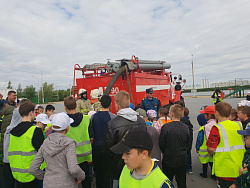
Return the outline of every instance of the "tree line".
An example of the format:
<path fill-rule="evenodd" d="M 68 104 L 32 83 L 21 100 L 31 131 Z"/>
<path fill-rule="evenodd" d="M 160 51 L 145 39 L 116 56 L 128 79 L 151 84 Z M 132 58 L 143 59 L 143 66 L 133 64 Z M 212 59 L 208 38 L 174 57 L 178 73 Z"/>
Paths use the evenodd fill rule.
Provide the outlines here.
<path fill-rule="evenodd" d="M 33 85 L 26 86 L 25 88 L 22 88 L 21 84 L 19 83 L 17 90 L 17 97 L 18 99 L 22 98 L 26 98 L 30 100 L 35 103 L 42 103 L 43 101 L 43 96 L 45 102 L 52 102 L 63 101 L 64 98 L 71 95 L 72 93 L 70 88 L 69 88 L 66 90 L 56 90 L 54 89 L 54 85 L 53 83 L 49 84 L 46 81 L 44 84 L 43 82 L 43 87 L 40 87 L 37 92 L 36 89 Z M 10 80 L 8 83 L 7 89 L 13 89 L 12 85 Z"/>

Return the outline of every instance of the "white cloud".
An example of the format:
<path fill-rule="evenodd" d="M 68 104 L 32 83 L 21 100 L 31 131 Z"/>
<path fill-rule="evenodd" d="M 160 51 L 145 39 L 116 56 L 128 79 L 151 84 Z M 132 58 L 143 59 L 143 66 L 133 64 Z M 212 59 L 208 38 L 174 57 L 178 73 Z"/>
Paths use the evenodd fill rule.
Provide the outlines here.
<path fill-rule="evenodd" d="M 68 88 L 73 79 L 73 69 L 75 62 L 82 66 L 93 63 L 106 63 L 106 59 L 130 58 L 134 54 L 141 59 L 158 60 L 165 60 L 172 65 L 171 71 L 181 73 L 187 80 L 187 84 L 192 84 L 191 69 L 192 53 L 194 58 L 195 83 L 200 83 L 200 79 L 207 78 L 211 81 L 227 81 L 236 78 L 248 78 L 248 71 L 250 67 L 250 14 L 249 10 L 250 4 L 249 0 L 224 0 L 218 1 L 214 0 L 206 1 L 197 0 L 183 1 L 160 0 L 156 1 L 149 0 L 129 1 L 118 0 L 68 1 L 19 1 L 15 0 L 1 2 L 0 7 L 0 88 L 5 88 L 10 79 L 15 87 L 20 83 L 25 86 L 32 84 L 37 87 L 43 71 L 43 80 L 49 83 L 55 83 L 56 88 Z M 22 71 L 33 72 L 31 74 Z M 10 70 L 15 69 L 21 71 Z"/>

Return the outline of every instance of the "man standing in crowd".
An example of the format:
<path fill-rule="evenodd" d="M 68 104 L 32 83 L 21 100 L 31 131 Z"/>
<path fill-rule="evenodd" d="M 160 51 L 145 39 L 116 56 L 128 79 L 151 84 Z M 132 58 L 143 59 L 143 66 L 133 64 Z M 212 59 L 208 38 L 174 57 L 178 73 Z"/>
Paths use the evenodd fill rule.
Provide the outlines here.
<path fill-rule="evenodd" d="M 91 102 L 87 97 L 87 91 L 84 89 L 80 89 L 79 92 L 79 98 L 76 103 L 77 105 L 76 112 L 79 112 L 83 114 L 87 115 L 90 110 Z"/>
<path fill-rule="evenodd" d="M 231 104 L 224 102 L 220 102 L 215 105 L 215 117 L 218 121 L 218 124 L 214 125 L 211 130 L 209 137 L 206 144 L 208 147 L 208 152 L 213 158 L 213 163 L 212 174 L 217 177 L 221 188 L 227 188 L 232 185 L 235 178 L 239 176 L 239 169 L 241 168 L 242 158 L 243 160 L 245 150 L 243 137 L 237 133 L 238 130 L 242 130 L 242 125 L 240 122 L 230 121 L 229 118 L 231 111 Z"/>
<path fill-rule="evenodd" d="M 97 188 L 101 188 L 105 183 L 105 175 L 106 171 L 104 170 L 106 161 L 105 160 L 104 155 L 103 140 L 106 135 L 107 129 L 107 125 L 110 120 L 116 117 L 114 114 L 109 111 L 109 108 L 111 104 L 111 97 L 108 95 L 103 95 L 101 99 L 100 98 L 101 106 L 101 111 L 96 112 L 91 118 L 90 129 L 93 130 L 93 142 L 92 146 L 93 154 L 93 159 L 94 169 L 96 177 L 96 186 Z"/>
<path fill-rule="evenodd" d="M 143 108 L 144 108 L 146 112 L 151 109 L 156 111 L 157 113 L 157 117 L 158 115 L 158 111 L 160 108 L 160 103 L 158 99 L 154 97 L 153 96 L 154 91 L 153 90 L 152 88 L 148 88 L 150 89 L 146 89 L 147 97 L 143 99 L 142 98 L 141 104 Z"/>
<path fill-rule="evenodd" d="M 16 107 L 11 105 L 8 105 L 5 102 L 4 106 L 6 105 L 8 106 L 4 107 L 4 109 L 2 111 L 3 116 L 2 117 L 1 135 L 0 140 L 0 153 L 3 153 L 3 149 L 4 133 L 5 133 L 8 126 L 10 125 L 12 117 L 13 111 Z"/>
<path fill-rule="evenodd" d="M 15 102 L 17 95 L 15 91 L 9 91 L 8 93 L 8 97 L 4 100 L 0 100 L 0 111 L 1 111 L 4 104 L 5 103 L 7 103 L 9 105 L 16 106 L 16 102 Z"/>
<path fill-rule="evenodd" d="M 108 123 L 108 128 L 105 140 L 104 139 L 105 152 L 105 156 L 107 160 L 106 164 L 105 172 L 107 177 L 104 177 L 108 180 L 111 178 L 113 181 L 113 188 L 118 188 L 119 178 L 122 170 L 125 164 L 122 159 L 122 155 L 112 153 L 109 149 L 111 147 L 118 143 L 123 137 L 126 132 L 131 129 L 142 129 L 146 130 L 146 126 L 145 122 L 142 118 L 137 115 L 139 114 L 130 108 L 129 109 L 130 101 L 130 97 L 128 92 L 124 91 L 119 91 L 114 97 L 115 103 L 115 107 L 117 111 L 117 116 Z M 106 185 L 102 187 L 105 187 L 110 188 L 110 185 Z"/>

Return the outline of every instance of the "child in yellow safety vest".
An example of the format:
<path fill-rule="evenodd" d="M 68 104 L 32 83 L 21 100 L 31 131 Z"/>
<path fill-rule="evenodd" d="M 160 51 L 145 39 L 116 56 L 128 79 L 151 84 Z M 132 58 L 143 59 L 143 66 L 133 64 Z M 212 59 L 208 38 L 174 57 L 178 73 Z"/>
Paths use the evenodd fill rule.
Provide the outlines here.
<path fill-rule="evenodd" d="M 204 178 L 207 178 L 207 172 L 208 166 L 209 164 L 212 170 L 212 165 L 213 165 L 211 156 L 208 153 L 207 149 L 206 142 L 209 136 L 212 126 L 216 124 L 215 115 L 214 117 L 215 110 L 215 106 L 207 106 L 205 109 L 200 111 L 200 113 L 204 113 L 205 118 L 209 120 L 208 121 L 207 124 L 201 127 L 198 134 L 196 144 L 196 151 L 199 155 L 199 159 L 200 161 L 203 165 L 203 173 L 200 173 L 200 176 Z M 216 178 L 212 174 L 211 178 L 214 179 Z"/>
<path fill-rule="evenodd" d="M 135 187 L 139 188 L 150 187 L 173 188 L 173 184 L 170 181 L 166 176 L 154 162 L 151 158 L 151 151 L 153 147 L 153 143 L 150 134 L 145 130 L 132 129 L 132 130 L 127 131 L 121 141 L 109 149 L 116 154 L 123 154 L 122 157 L 125 163 L 119 181 L 119 188 L 130 187 Z"/>

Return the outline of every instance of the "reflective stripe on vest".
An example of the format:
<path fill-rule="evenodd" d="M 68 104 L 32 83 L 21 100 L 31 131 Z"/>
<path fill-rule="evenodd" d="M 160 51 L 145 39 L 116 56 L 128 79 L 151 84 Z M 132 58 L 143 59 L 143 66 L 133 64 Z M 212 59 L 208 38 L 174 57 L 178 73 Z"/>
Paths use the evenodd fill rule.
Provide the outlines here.
<path fill-rule="evenodd" d="M 234 150 L 245 149 L 244 144 L 243 136 L 242 139 L 242 143 L 243 145 L 235 145 L 230 147 L 229 144 L 228 137 L 225 129 L 221 124 L 217 124 L 217 126 L 219 126 L 221 130 L 223 136 L 224 146 L 225 147 L 218 148 L 217 147 L 215 152 L 229 152 Z M 240 122 L 235 122 L 239 125 L 240 129 L 241 131 L 242 129 Z"/>
<path fill-rule="evenodd" d="M 154 169 L 146 176 L 143 179 L 139 180 L 136 179 L 131 176 L 130 172 L 131 172 L 127 167 L 126 165 L 125 165 L 122 171 L 119 181 L 119 188 L 125 188 L 130 187 L 134 188 L 139 187 L 146 187 L 151 188 L 158 187 L 156 188 L 162 187 L 162 186 L 166 180 L 167 182 L 168 178 L 163 173 L 158 166 Z"/>
<path fill-rule="evenodd" d="M 76 143 L 76 147 L 77 147 L 89 144 L 91 143 L 89 139 L 88 141 L 84 141 L 82 142 Z"/>
<path fill-rule="evenodd" d="M 90 109 L 81 109 L 81 112 L 86 112 L 90 111 Z"/>
<path fill-rule="evenodd" d="M 78 126 L 74 127 L 71 126 L 69 130 L 66 135 L 67 136 L 75 141 L 76 141 L 76 151 L 78 164 L 79 164 L 86 161 L 89 162 L 93 161 L 92 160 L 92 149 L 88 131 L 90 119 L 91 118 L 87 115 L 83 115 L 83 117 L 82 121 Z"/>
<path fill-rule="evenodd" d="M 202 164 L 207 164 L 205 163 L 211 162 L 213 161 L 212 157 L 208 154 L 206 143 L 206 135 L 204 129 L 206 127 L 202 126 L 199 130 L 199 132 L 202 131 L 204 132 L 203 137 L 203 142 L 202 147 L 201 145 L 198 154 L 199 152 L 199 159 Z"/>
<path fill-rule="evenodd" d="M 15 168 L 11 168 L 12 173 L 13 172 L 24 173 L 28 173 L 28 169 L 23 169 Z"/>
<path fill-rule="evenodd" d="M 213 163 L 212 174 L 214 174 L 218 177 L 233 178 L 235 178 L 239 176 L 239 169 L 241 168 L 245 150 L 243 141 L 242 136 L 237 133 L 237 130 L 242 130 L 242 126 L 240 122 L 235 122 L 228 120 L 227 120 L 215 125 L 218 129 L 220 137 L 220 141 L 217 147 L 213 156 Z"/>
<path fill-rule="evenodd" d="M 162 127 L 164 125 L 161 119 L 158 120 L 158 121 Z"/>
<path fill-rule="evenodd" d="M 29 156 L 36 155 L 37 151 L 26 152 L 18 151 L 11 151 L 13 152 L 8 152 L 8 156 L 17 155 L 25 156 Z"/>
<path fill-rule="evenodd" d="M 30 182 L 34 180 L 35 178 L 34 176 L 28 173 L 28 170 L 37 152 L 33 146 L 32 145 L 32 139 L 36 126 L 33 125 L 22 135 L 19 137 L 14 136 L 10 133 L 10 139 L 8 156 L 10 164 L 10 167 L 14 178 L 18 181 L 24 183 Z"/>

